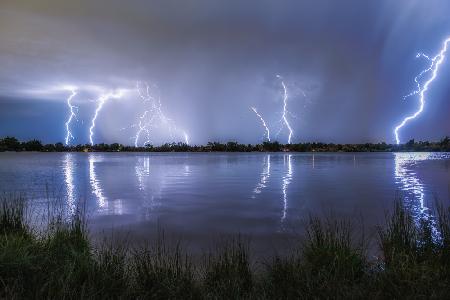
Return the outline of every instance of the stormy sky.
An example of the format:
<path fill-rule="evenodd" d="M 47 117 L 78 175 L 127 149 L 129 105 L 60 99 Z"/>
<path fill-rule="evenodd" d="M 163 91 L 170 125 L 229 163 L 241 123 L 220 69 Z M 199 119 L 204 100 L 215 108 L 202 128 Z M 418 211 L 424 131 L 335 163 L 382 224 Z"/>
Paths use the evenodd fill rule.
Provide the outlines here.
<path fill-rule="evenodd" d="M 283 80 L 288 92 L 288 120 L 294 132 L 292 141 L 355 142 L 394 142 L 393 127 L 418 108 L 418 98 L 401 99 L 415 88 L 414 78 L 428 63 L 415 57 L 418 52 L 436 55 L 450 31 L 450 2 L 445 0 L 324 0 L 306 1 L 260 0 L 256 1 L 180 0 L 94 0 L 67 1 L 55 0 L 0 0 L 0 136 L 12 135 L 22 139 L 36 138 L 46 142 L 65 141 L 65 124 L 69 115 L 66 99 L 71 93 L 64 87 L 75 86 L 78 93 L 73 100 L 78 117 L 71 123 L 74 138 L 72 144 L 89 142 L 89 127 L 101 94 L 121 90 L 125 92 L 122 98 L 107 100 L 98 116 L 95 131 L 95 142 L 117 142 L 133 144 L 139 119 L 146 107 L 136 89 L 136 82 L 141 81 L 157 87 L 162 111 L 176 130 L 174 138 L 162 123 L 152 129 L 152 143 L 182 139 L 180 132 L 189 133 L 191 143 L 235 140 L 246 143 L 260 142 L 264 137 L 264 129 L 250 107 L 255 107 L 266 120 L 274 139 L 286 143 L 288 131 L 283 127 L 276 139 L 283 108 Z M 450 120 L 447 116 L 450 108 L 450 61 L 443 64 L 438 77 L 430 87 L 424 113 L 401 131 L 401 139 L 436 140 L 450 133 Z"/>

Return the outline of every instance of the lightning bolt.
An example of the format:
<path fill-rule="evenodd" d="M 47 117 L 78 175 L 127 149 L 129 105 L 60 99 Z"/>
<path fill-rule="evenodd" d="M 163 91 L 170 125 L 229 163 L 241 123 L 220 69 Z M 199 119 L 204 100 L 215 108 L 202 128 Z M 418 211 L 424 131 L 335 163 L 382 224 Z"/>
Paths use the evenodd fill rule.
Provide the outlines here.
<path fill-rule="evenodd" d="M 73 118 L 76 116 L 75 111 L 76 107 L 72 104 L 72 99 L 77 95 L 76 88 L 74 87 L 66 87 L 66 91 L 67 90 L 71 91 L 71 95 L 67 98 L 67 103 L 70 112 L 69 117 L 65 124 L 66 129 L 66 133 L 65 144 L 67 145 L 69 144 L 69 140 L 74 139 L 74 137 L 70 129 L 70 122 L 71 124 Z"/>
<path fill-rule="evenodd" d="M 423 57 L 424 58 L 431 62 L 430 66 L 426 69 L 421 72 L 416 76 L 414 81 L 417 85 L 417 89 L 405 97 L 413 96 L 414 95 L 419 94 L 419 99 L 420 103 L 419 108 L 415 113 L 407 117 L 395 128 L 394 133 L 397 144 L 400 144 L 399 131 L 404 126 L 410 121 L 414 119 L 420 115 L 424 109 L 425 101 L 425 95 L 428 90 L 430 85 L 436 78 L 438 74 L 439 69 L 443 62 L 445 58 L 449 42 L 450 44 L 450 36 L 444 42 L 442 47 L 440 51 L 437 55 L 432 58 L 424 54 L 420 53 L 417 56 L 417 58 Z M 431 77 L 421 86 L 420 80 L 423 76 L 430 72 L 432 73 Z"/>
<path fill-rule="evenodd" d="M 121 98 L 123 95 L 123 91 L 118 90 L 120 91 L 116 92 L 110 92 L 106 94 L 101 95 L 98 99 L 97 101 L 98 103 L 95 112 L 94 116 L 91 121 L 91 125 L 89 129 L 89 134 L 90 132 L 89 138 L 91 146 L 92 145 L 94 145 L 93 139 L 95 126 L 96 126 L 96 120 L 105 103 L 109 100 L 113 98 L 116 99 Z"/>
<path fill-rule="evenodd" d="M 163 112 L 162 107 L 161 98 L 157 90 L 157 86 L 151 86 L 145 82 L 141 82 L 137 81 L 136 88 L 138 93 L 143 102 L 146 106 L 146 110 L 140 115 L 138 124 L 133 125 L 130 127 L 137 127 L 138 131 L 134 137 L 134 143 L 137 148 L 143 132 L 145 132 L 147 139 L 144 145 L 150 142 L 150 132 L 156 128 L 161 128 L 162 126 L 168 128 L 171 139 L 174 140 L 174 132 L 176 132 L 178 136 L 183 137 L 186 144 L 189 144 L 189 135 L 183 130 L 178 129 L 174 121 L 167 117 Z"/>
<path fill-rule="evenodd" d="M 257 116 L 260 120 L 266 132 L 266 138 L 270 143 L 270 132 L 269 128 L 266 123 L 264 119 L 258 112 L 255 107 L 250 107 L 251 109 Z"/>
<path fill-rule="evenodd" d="M 188 134 L 184 131 L 183 132 L 184 137 L 185 141 L 185 144 L 188 145 L 190 144 L 190 138 Z"/>
<path fill-rule="evenodd" d="M 153 112 L 155 107 L 154 103 L 154 99 L 151 95 L 150 90 L 150 86 L 147 84 L 145 84 L 145 95 L 142 91 L 142 84 L 139 80 L 136 84 L 136 89 L 140 97 L 144 103 L 148 102 L 152 104 L 150 110 L 145 110 L 139 118 L 139 122 L 137 126 L 138 130 L 135 137 L 134 136 L 135 142 L 134 140 L 135 148 L 139 146 L 138 144 L 142 133 L 145 132 L 146 136 L 146 140 L 143 144 L 143 147 L 151 142 L 150 137 L 150 130 L 148 127 L 148 121 L 146 121 L 148 115 Z M 153 120 L 153 115 L 150 121 L 151 123 Z"/>
<path fill-rule="evenodd" d="M 149 135 L 150 137 L 150 132 L 148 128 L 144 125 L 143 121 L 146 117 L 148 113 L 148 111 L 144 111 L 143 115 L 140 116 L 140 119 L 138 125 L 138 131 L 135 137 L 135 147 L 138 147 L 138 143 L 141 135 L 144 131 L 145 132 L 147 136 L 147 140 L 148 141 L 144 142 L 144 146 L 148 143 L 150 142 Z"/>
<path fill-rule="evenodd" d="M 293 130 L 287 118 L 287 115 L 289 112 L 287 108 L 287 104 L 288 94 L 286 86 L 281 76 L 280 75 L 276 75 L 276 77 L 280 79 L 283 89 L 283 110 L 282 117 L 280 121 L 284 123 L 284 124 L 280 129 L 277 134 L 277 137 L 285 125 L 289 132 L 288 139 L 288 144 L 291 144 L 292 134 L 293 136 Z"/>

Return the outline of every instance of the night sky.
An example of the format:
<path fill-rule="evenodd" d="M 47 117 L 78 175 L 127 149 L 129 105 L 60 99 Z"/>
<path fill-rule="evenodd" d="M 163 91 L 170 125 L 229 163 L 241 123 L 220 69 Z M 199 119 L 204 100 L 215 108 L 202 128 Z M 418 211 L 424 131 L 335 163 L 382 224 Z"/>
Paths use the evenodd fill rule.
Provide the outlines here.
<path fill-rule="evenodd" d="M 257 143 L 263 139 L 264 130 L 250 107 L 256 107 L 275 134 L 281 124 L 283 98 L 280 74 L 288 90 L 288 117 L 294 131 L 293 142 L 316 141 L 346 143 L 375 142 L 394 142 L 393 129 L 405 116 L 414 112 L 419 105 L 417 97 L 401 99 L 415 88 L 414 78 L 428 63 L 415 57 L 419 51 L 433 56 L 438 53 L 444 40 L 450 33 L 450 2 L 446 0 L 326 0 L 304 1 L 261 0 L 255 1 L 229 0 L 176 1 L 112 0 L 63 1 L 59 0 L 0 0 L 0 136 L 12 135 L 22 139 L 36 138 L 46 142 L 65 141 L 65 124 L 69 113 L 66 100 L 70 93 L 62 87 L 69 85 L 78 87 L 78 95 L 73 99 L 78 115 L 72 126 L 75 144 L 88 142 L 90 121 L 97 105 L 96 100 L 102 92 L 124 90 L 122 99 L 112 99 L 105 104 L 97 119 L 95 142 L 117 142 L 132 144 L 143 105 L 135 89 L 137 80 L 158 86 L 163 112 L 177 126 L 188 133 L 192 143 L 235 140 L 245 143 Z M 437 140 L 450 133 L 450 59 L 443 64 L 438 77 L 430 87 L 424 113 L 401 132 L 401 140 Z M 171 140 L 163 127 L 154 128 L 154 143 Z M 280 142 L 287 142 L 287 132 L 284 128 L 277 138 Z"/>

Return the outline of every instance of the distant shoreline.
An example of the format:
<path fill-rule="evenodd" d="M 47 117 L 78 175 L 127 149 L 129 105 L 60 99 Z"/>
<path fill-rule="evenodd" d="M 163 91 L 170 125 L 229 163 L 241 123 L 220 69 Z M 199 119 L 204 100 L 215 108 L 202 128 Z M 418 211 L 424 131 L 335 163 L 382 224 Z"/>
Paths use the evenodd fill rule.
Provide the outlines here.
<path fill-rule="evenodd" d="M 185 154 L 313 154 L 357 154 L 370 153 L 374 154 L 401 153 L 450 153 L 450 149 L 449 151 L 0 151 L 0 154 L 5 153 L 12 153 L 16 154 L 25 153 L 40 153 L 44 154 L 59 153 L 78 153 L 82 154 L 97 153 L 107 153 L 116 154 L 120 153 L 127 154 L 139 153 L 156 154 L 172 153 Z"/>
<path fill-rule="evenodd" d="M 20 141 L 14 137 L 0 138 L 0 152 L 4 152 L 8 151 L 13 152 L 127 152 L 131 153 L 136 152 L 156 153 L 173 152 L 201 153 L 220 152 L 238 152 L 242 153 L 263 152 L 328 153 L 357 153 L 380 152 L 388 153 L 397 152 L 450 152 L 450 138 L 446 137 L 437 142 L 419 141 L 411 140 L 404 144 L 388 144 L 384 142 L 378 143 L 346 144 L 341 144 L 314 142 L 302 143 L 282 144 L 278 142 L 264 142 L 260 144 L 242 144 L 232 141 L 226 143 L 214 142 L 209 142 L 205 145 L 190 145 L 183 143 L 166 143 L 159 146 L 149 145 L 138 147 L 120 144 L 119 143 L 107 144 L 102 143 L 93 145 L 88 144 L 70 145 L 67 146 L 61 143 L 51 144 L 43 144 L 40 140 Z"/>

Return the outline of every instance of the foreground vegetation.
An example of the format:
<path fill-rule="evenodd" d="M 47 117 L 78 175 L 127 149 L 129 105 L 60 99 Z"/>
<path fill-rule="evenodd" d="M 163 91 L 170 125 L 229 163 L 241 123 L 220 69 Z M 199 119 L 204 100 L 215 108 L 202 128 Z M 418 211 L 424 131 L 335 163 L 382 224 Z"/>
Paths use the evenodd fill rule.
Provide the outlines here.
<path fill-rule="evenodd" d="M 126 152 L 278 152 L 282 151 L 305 152 L 396 152 L 407 151 L 430 152 L 450 152 L 450 138 L 446 137 L 438 142 L 418 142 L 411 140 L 405 144 L 399 145 L 385 144 L 387 143 L 343 144 L 324 143 L 316 142 L 312 143 L 282 144 L 278 142 L 265 142 L 256 145 L 246 144 L 241 144 L 231 141 L 226 143 L 210 142 L 206 145 L 188 145 L 184 143 L 168 143 L 158 146 L 148 145 L 141 147 L 128 146 L 117 143 L 110 144 L 82 145 L 67 146 L 61 143 L 51 144 L 42 144 L 42 142 L 37 140 L 22 142 L 13 137 L 6 137 L 0 140 L 0 152 L 5 151 L 29 151 L 52 152 L 88 152 L 92 151 L 107 152 L 117 152 L 121 151 Z"/>
<path fill-rule="evenodd" d="M 307 224 L 305 238 L 290 255 L 255 263 L 251 258 L 248 244 L 240 237 L 232 239 L 211 253 L 204 256 L 203 263 L 195 263 L 179 244 L 171 247 L 160 238 L 147 248 L 129 249 L 123 244 L 104 244 L 94 247 L 88 238 L 88 234 L 83 220 L 77 215 L 69 222 L 63 222 L 61 218 L 54 218 L 44 231 L 35 231 L 27 223 L 27 209 L 23 199 L 8 200 L 2 199 L 0 211 L 0 298 L 15 299 L 240 299 L 383 299 L 388 298 L 403 299 L 448 298 L 450 292 L 450 209 L 439 208 L 436 222 L 439 235 L 433 234 L 431 223 L 423 220 L 419 227 L 399 202 L 384 225 L 378 229 L 379 256 L 375 259 L 369 259 L 366 253 L 367 239 L 354 236 L 351 223 L 346 221 L 322 220 L 312 217 Z"/>

